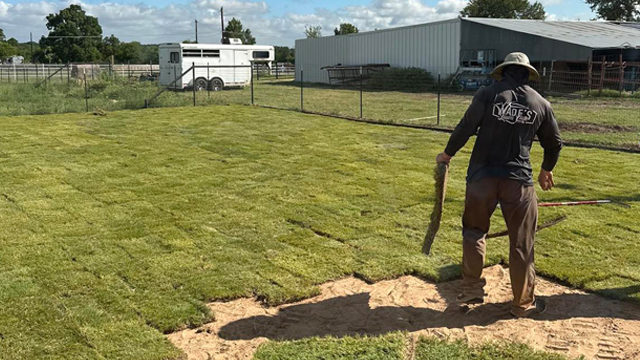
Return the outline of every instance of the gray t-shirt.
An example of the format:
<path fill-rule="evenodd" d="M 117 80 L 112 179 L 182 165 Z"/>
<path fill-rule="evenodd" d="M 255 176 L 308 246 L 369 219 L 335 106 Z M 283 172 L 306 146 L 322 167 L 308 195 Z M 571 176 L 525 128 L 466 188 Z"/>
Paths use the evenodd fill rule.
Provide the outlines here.
<path fill-rule="evenodd" d="M 513 79 L 506 77 L 501 81 L 477 91 L 464 116 L 451 135 L 445 151 L 448 155 L 453 156 L 468 140 L 471 135 L 478 134 L 468 167 L 467 182 L 472 182 L 485 177 L 497 177 L 513 179 L 528 185 L 533 185 L 530 151 L 533 140 L 536 134 L 544 150 L 543 169 L 551 171 L 557 162 L 562 143 L 557 123 L 549 102 L 528 85 L 518 83 Z"/>

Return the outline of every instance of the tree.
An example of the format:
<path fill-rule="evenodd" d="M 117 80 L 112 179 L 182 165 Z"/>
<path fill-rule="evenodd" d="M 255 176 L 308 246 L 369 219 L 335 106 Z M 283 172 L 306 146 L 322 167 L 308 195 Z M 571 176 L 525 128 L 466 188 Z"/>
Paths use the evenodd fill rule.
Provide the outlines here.
<path fill-rule="evenodd" d="M 92 62 L 100 59 L 102 55 L 99 50 L 102 40 L 102 29 L 96 17 L 87 16 L 84 10 L 78 5 L 71 5 L 56 14 L 49 14 L 46 18 L 47 22 L 46 26 L 50 30 L 48 36 L 40 39 L 40 46 L 50 52 L 51 60 L 58 62 L 72 62 L 83 61 Z"/>
<path fill-rule="evenodd" d="M 141 50 L 142 51 L 140 61 L 139 63 L 150 64 L 148 63 L 158 64 L 159 59 L 158 54 L 158 45 L 152 44 L 145 44 L 147 45 L 142 45 Z"/>
<path fill-rule="evenodd" d="M 304 32 L 307 38 L 318 38 L 322 36 L 321 31 L 322 27 L 320 26 L 305 26 L 305 30 Z"/>
<path fill-rule="evenodd" d="M 120 40 L 112 34 L 112 35 L 103 39 L 100 47 L 100 51 L 102 55 L 105 60 L 110 60 L 111 56 L 115 56 L 117 53 L 121 44 Z"/>
<path fill-rule="evenodd" d="M 13 38 L 6 40 L 6 38 L 3 29 L 0 29 L 0 64 L 4 58 L 18 54 L 18 47 L 17 49 L 18 42 Z"/>
<path fill-rule="evenodd" d="M 239 20 L 234 17 L 229 22 L 225 28 L 225 33 L 226 37 L 231 38 L 237 38 L 241 39 L 242 43 L 251 45 L 256 43 L 256 39 L 252 35 L 250 29 L 243 29 L 243 25 Z"/>
<path fill-rule="evenodd" d="M 359 32 L 358 28 L 353 25 L 349 23 L 341 23 L 339 27 L 334 29 L 334 34 L 337 35 L 344 35 L 353 33 L 357 33 Z"/>
<path fill-rule="evenodd" d="M 14 46 L 11 46 L 8 42 L 4 41 L 0 41 L 0 62 L 1 64 L 3 59 L 14 55 L 17 55 L 18 51 L 17 50 Z"/>
<path fill-rule="evenodd" d="M 294 63 L 295 61 L 295 56 L 294 49 L 284 46 L 276 46 L 274 47 L 275 53 L 275 61 L 279 63 Z"/>
<path fill-rule="evenodd" d="M 620 21 L 640 21 L 640 0 L 586 0 L 586 3 L 589 4 L 592 11 L 596 12 L 599 18 L 607 20 Z"/>
<path fill-rule="evenodd" d="M 471 0 L 468 4 L 460 13 L 464 16 L 476 17 L 497 18 L 533 19 L 545 20 L 546 14 L 544 8 L 541 3 L 537 1 L 532 4 L 527 0 Z"/>
<path fill-rule="evenodd" d="M 142 45 L 138 42 L 133 42 L 123 43 L 120 45 L 116 54 L 116 61 L 122 63 L 138 63 L 142 61 L 140 60 L 142 53 Z"/>

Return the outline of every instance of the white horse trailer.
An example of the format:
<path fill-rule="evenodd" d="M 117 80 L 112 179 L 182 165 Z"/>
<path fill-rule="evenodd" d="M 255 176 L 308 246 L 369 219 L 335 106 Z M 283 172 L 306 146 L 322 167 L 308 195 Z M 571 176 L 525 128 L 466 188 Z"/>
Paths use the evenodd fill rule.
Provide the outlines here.
<path fill-rule="evenodd" d="M 240 87 L 248 85 L 251 80 L 251 63 L 265 63 L 270 67 L 274 57 L 274 46 L 247 45 L 207 44 L 173 43 L 159 45 L 159 62 L 160 68 L 159 85 L 177 89 L 191 88 L 195 86 L 196 90 L 210 89 L 215 91 L 221 90 L 225 87 Z M 195 64 L 195 81 L 194 77 L 194 71 L 189 71 L 179 78 L 186 70 L 190 69 Z"/>

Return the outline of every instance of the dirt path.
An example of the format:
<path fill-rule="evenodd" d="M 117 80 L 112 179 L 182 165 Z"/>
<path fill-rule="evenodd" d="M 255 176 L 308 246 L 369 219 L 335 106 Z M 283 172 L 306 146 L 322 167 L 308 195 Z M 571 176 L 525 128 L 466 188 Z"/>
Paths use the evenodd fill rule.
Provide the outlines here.
<path fill-rule="evenodd" d="M 250 359 L 258 346 L 269 339 L 297 339 L 311 336 L 367 334 L 372 335 L 399 330 L 409 331 L 414 336 L 422 334 L 465 339 L 472 343 L 501 339 L 526 343 L 538 349 L 557 352 L 574 357 L 584 355 L 586 359 L 640 359 L 640 306 L 613 300 L 571 289 L 542 279 L 538 280 L 537 293 L 547 297 L 548 311 L 536 319 L 514 319 L 507 315 L 511 296 L 508 271 L 499 266 L 484 269 L 488 284 L 488 301 L 464 315 L 454 303 L 459 281 L 435 284 L 409 276 L 370 285 L 352 277 L 321 285 L 321 295 L 296 303 L 267 309 L 253 299 L 240 299 L 228 302 L 216 302 L 209 304 L 216 317 L 215 321 L 197 329 L 180 331 L 169 335 L 169 340 L 187 354 L 189 359 Z"/>

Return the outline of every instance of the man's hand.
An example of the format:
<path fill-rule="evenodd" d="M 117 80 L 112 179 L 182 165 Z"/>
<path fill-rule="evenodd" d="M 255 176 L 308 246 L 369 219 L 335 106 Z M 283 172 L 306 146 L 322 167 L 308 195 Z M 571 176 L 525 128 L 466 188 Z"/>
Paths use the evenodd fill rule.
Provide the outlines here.
<path fill-rule="evenodd" d="M 547 171 L 543 169 L 541 169 L 538 179 L 540 185 L 542 189 L 542 190 L 546 191 L 549 190 L 555 185 L 553 179 L 553 175 L 551 171 Z"/>
<path fill-rule="evenodd" d="M 444 152 L 441 153 L 436 156 L 436 163 L 442 163 L 449 164 L 450 161 L 452 157 L 450 156 Z"/>

